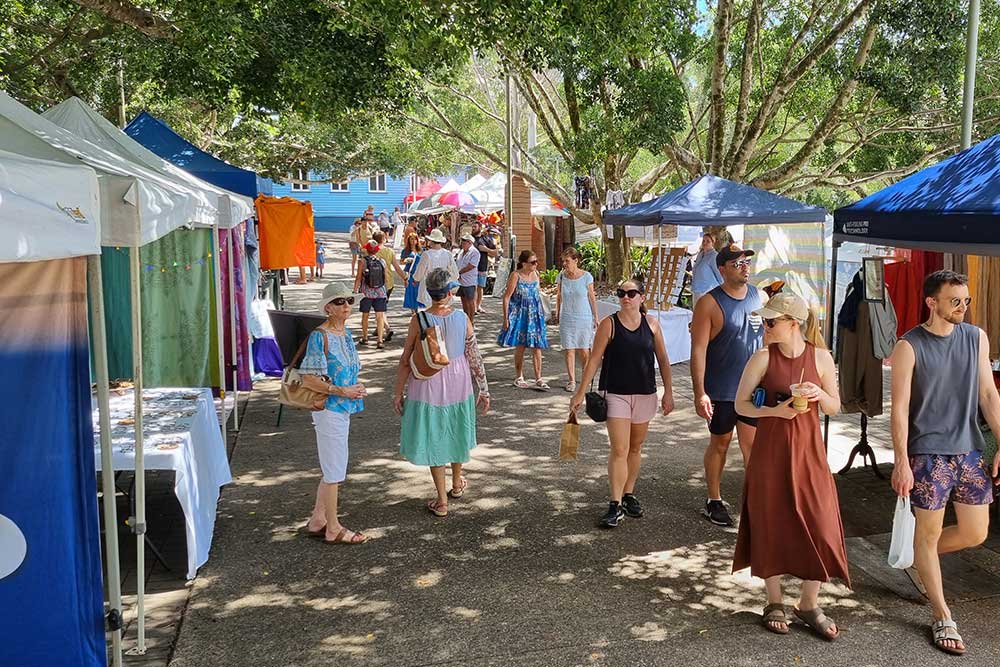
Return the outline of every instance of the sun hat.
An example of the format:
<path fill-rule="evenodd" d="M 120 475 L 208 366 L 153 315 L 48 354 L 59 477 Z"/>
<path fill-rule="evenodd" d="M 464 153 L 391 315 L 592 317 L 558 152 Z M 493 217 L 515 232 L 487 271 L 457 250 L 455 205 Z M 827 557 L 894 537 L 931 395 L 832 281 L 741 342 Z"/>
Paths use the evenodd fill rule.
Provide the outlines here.
<path fill-rule="evenodd" d="M 433 298 L 440 298 L 448 292 L 455 290 L 460 286 L 459 283 L 452 280 L 450 272 L 444 268 L 437 268 L 430 271 L 424 279 L 426 289 L 429 295 Z"/>
<path fill-rule="evenodd" d="M 717 266 L 723 266 L 726 262 L 743 257 L 749 257 L 754 255 L 755 251 L 747 249 L 743 249 L 734 243 L 725 247 L 718 252 L 716 259 Z"/>
<path fill-rule="evenodd" d="M 467 233 L 462 236 L 461 237 L 461 241 L 475 242 L 474 238 L 471 234 Z"/>
<path fill-rule="evenodd" d="M 426 236 L 427 239 L 432 242 L 443 244 L 447 242 L 447 240 L 440 228 L 436 228 Z"/>
<path fill-rule="evenodd" d="M 807 321 L 809 317 L 809 306 L 802 297 L 790 292 L 780 292 L 772 297 L 765 306 L 752 313 L 766 319 L 772 319 L 784 316 L 793 318 L 801 322 Z"/>
<path fill-rule="evenodd" d="M 346 284 L 339 282 L 331 282 L 324 287 L 323 293 L 318 305 L 318 311 L 324 317 L 328 316 L 325 310 L 326 305 L 338 298 L 351 298 L 360 299 L 362 295 L 354 293 L 351 290 Z"/>

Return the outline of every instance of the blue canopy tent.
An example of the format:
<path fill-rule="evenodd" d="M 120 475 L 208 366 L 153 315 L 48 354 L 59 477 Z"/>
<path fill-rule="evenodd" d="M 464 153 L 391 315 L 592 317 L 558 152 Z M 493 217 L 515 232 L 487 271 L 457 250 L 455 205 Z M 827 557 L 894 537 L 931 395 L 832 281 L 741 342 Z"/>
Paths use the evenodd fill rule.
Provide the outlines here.
<path fill-rule="evenodd" d="M 161 120 L 144 111 L 131 121 L 124 131 L 135 140 L 157 155 L 197 177 L 210 183 L 253 199 L 260 193 L 271 195 L 273 188 L 273 182 L 259 176 L 254 172 L 234 166 L 199 148 L 182 137 Z"/>
<path fill-rule="evenodd" d="M 947 159 L 924 169 L 849 206 L 836 210 L 834 216 L 834 253 L 842 242 L 868 243 L 915 249 L 982 255 L 1000 255 L 1000 135 L 996 135 Z"/>
<path fill-rule="evenodd" d="M 825 222 L 826 212 L 823 208 L 808 205 L 747 185 L 734 182 L 714 175 L 706 174 L 676 189 L 649 201 L 634 204 L 605 212 L 603 216 L 605 224 L 615 225 L 646 226 L 667 224 L 694 226 L 721 225 L 740 225 Z"/>

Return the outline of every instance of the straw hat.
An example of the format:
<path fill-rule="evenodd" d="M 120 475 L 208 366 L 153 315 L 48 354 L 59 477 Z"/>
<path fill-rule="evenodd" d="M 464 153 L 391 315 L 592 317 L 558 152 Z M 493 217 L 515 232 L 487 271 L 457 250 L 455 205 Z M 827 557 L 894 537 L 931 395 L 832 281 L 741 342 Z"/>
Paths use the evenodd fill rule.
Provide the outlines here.
<path fill-rule="evenodd" d="M 442 244 L 447 243 L 447 240 L 440 228 L 435 228 L 431 233 L 426 236 L 427 240 L 437 243 Z"/>
<path fill-rule="evenodd" d="M 467 233 L 461 236 L 461 241 L 466 241 L 471 243 L 475 243 L 475 239 L 471 234 Z"/>
<path fill-rule="evenodd" d="M 362 295 L 354 293 L 351 290 L 346 284 L 339 282 L 333 282 L 326 285 L 318 305 L 318 313 L 326 318 L 328 314 L 325 310 L 326 305 L 338 298 L 351 298 L 360 299 Z"/>

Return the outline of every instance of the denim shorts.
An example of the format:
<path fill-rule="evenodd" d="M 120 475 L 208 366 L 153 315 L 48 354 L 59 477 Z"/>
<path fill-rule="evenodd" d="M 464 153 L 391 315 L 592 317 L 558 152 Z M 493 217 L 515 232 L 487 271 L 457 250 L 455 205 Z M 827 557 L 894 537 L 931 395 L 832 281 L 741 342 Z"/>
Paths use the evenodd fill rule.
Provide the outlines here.
<path fill-rule="evenodd" d="M 911 494 L 911 502 L 914 507 L 932 511 L 944 509 L 950 500 L 956 503 L 968 505 L 985 505 L 991 503 L 993 498 L 992 489 L 993 483 L 981 451 L 975 450 L 968 453 L 955 455 L 919 454 L 909 458 L 914 480 L 914 485 Z"/>
<path fill-rule="evenodd" d="M 487 275 L 488 275 L 486 271 L 479 271 L 477 277 L 477 285 L 480 287 L 485 287 L 487 282 Z"/>

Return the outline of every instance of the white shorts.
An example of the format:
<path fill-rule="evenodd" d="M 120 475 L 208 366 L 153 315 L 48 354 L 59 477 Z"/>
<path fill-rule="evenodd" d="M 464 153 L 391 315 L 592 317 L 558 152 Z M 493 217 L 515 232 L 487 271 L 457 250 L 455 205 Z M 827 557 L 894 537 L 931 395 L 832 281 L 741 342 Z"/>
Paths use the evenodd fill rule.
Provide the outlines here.
<path fill-rule="evenodd" d="M 350 414 L 325 409 L 311 413 L 316 433 L 319 458 L 322 472 L 323 482 L 330 484 L 339 484 L 345 480 L 348 460 L 348 441 L 350 418 Z"/>

